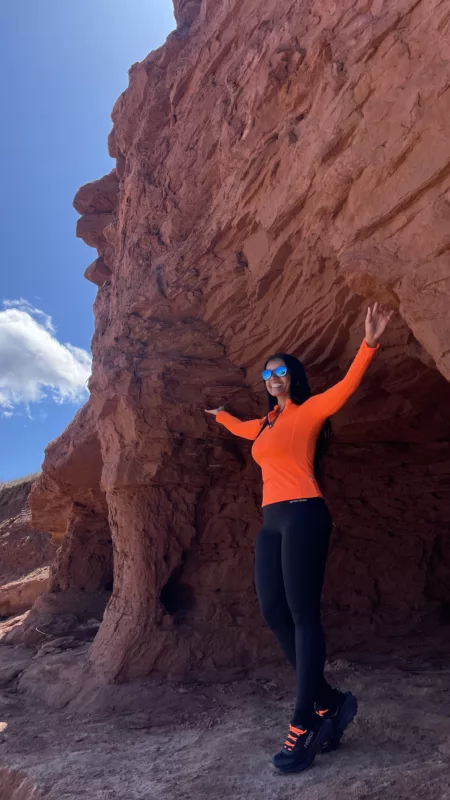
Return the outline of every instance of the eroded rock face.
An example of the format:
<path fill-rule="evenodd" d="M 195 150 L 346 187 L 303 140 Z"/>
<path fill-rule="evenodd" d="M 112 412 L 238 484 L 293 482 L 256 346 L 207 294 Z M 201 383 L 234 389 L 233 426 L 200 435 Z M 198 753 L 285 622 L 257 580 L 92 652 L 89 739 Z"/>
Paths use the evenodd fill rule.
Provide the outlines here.
<path fill-rule="evenodd" d="M 328 465 L 327 494 L 336 524 L 326 586 L 326 621 L 332 647 L 366 645 L 448 621 L 450 556 L 446 536 L 450 514 L 448 441 L 450 434 L 450 315 L 449 311 L 450 127 L 448 39 L 450 24 L 445 3 L 401 0 L 394 7 L 386 1 L 210 2 L 175 4 L 179 30 L 130 72 L 130 86 L 115 104 L 109 148 L 117 169 L 77 193 L 78 235 L 98 249 L 98 261 L 87 272 L 98 286 L 91 399 L 62 437 L 51 445 L 32 502 L 35 522 L 67 536 L 54 580 L 65 593 L 88 568 L 85 555 L 112 536 L 115 587 L 90 655 L 93 666 L 109 678 L 130 677 L 151 671 L 224 674 L 227 669 L 264 663 L 277 652 L 260 621 L 253 586 L 253 545 L 259 522 L 259 476 L 247 448 L 204 417 L 202 408 L 225 402 L 238 416 L 249 417 L 264 413 L 259 373 L 264 357 L 275 351 L 291 351 L 304 361 L 315 392 L 340 378 L 362 340 L 365 305 L 375 300 L 390 304 L 398 313 L 363 387 L 334 421 L 336 440 Z M 83 520 L 75 537 L 73 513 Z"/>
<path fill-rule="evenodd" d="M 61 436 L 49 445 L 46 451 L 45 468 L 39 480 L 33 487 L 29 500 L 34 519 L 40 528 L 49 531 L 57 550 L 50 572 L 47 589 L 38 599 L 27 618 L 5 638 L 12 644 L 23 642 L 29 647 L 41 643 L 50 635 L 61 635 L 73 632 L 92 618 L 101 619 L 105 607 L 110 597 L 113 583 L 113 554 L 105 495 L 100 486 L 102 462 L 95 420 L 92 413 L 92 407 L 89 402 L 77 415 Z"/>
<path fill-rule="evenodd" d="M 174 0 L 174 13 L 177 24 L 180 27 L 191 25 L 199 15 L 202 4 L 202 0 Z"/>
<path fill-rule="evenodd" d="M 31 522 L 31 513 L 28 503 L 28 498 L 33 482 L 32 478 L 10 485 L 0 486 L 0 617 L 7 617 L 24 612 L 31 607 L 38 596 L 49 588 L 49 567 L 55 556 L 56 548 L 47 534 L 33 529 Z"/>
<path fill-rule="evenodd" d="M 17 770 L 6 768 L 0 768 L 0 788 L 2 800 L 43 800 L 43 796 L 36 785 L 26 774 Z"/>

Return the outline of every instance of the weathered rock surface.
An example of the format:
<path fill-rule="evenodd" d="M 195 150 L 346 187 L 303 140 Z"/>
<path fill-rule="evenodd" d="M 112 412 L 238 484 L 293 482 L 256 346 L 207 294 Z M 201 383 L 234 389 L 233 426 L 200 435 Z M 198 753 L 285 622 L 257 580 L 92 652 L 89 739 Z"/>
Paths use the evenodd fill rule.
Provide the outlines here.
<path fill-rule="evenodd" d="M 59 439 L 47 447 L 46 469 L 31 492 L 30 503 L 39 527 L 50 532 L 53 541 L 58 547 L 50 572 L 47 591 L 41 595 L 23 623 L 7 633 L 5 640 L 9 643 L 23 642 L 28 646 L 38 645 L 49 636 L 57 636 L 76 631 L 92 618 L 100 620 L 111 593 L 113 578 L 113 553 L 104 492 L 100 489 L 101 455 L 91 405 L 87 404 L 78 413 Z"/>
<path fill-rule="evenodd" d="M 259 522 L 259 474 L 248 458 L 248 448 L 203 417 L 203 406 L 223 403 L 243 418 L 264 412 L 258 375 L 264 357 L 276 350 L 292 351 L 305 362 L 315 392 L 339 379 L 362 339 L 364 307 L 375 299 L 390 304 L 399 313 L 363 386 L 335 421 L 336 442 L 328 463 L 327 494 L 336 524 L 327 578 L 325 619 L 332 648 L 389 646 L 393 638 L 448 624 L 450 603 L 449 493 L 450 378 L 450 111 L 449 12 L 442 0 L 358 0 L 179 2 L 174 6 L 179 26 L 162 47 L 131 68 L 129 87 L 115 104 L 109 150 L 117 165 L 109 175 L 82 188 L 77 195 L 78 235 L 98 249 L 98 260 L 87 274 L 98 286 L 91 399 L 64 434 L 48 448 L 42 476 L 32 493 L 33 522 L 64 539 L 52 581 L 59 597 L 109 590 L 114 552 L 114 589 L 89 658 L 96 671 L 110 678 L 125 678 L 151 672 L 224 675 L 228 669 L 262 664 L 277 653 L 271 637 L 260 622 L 253 586 L 253 545 Z"/>
<path fill-rule="evenodd" d="M 25 773 L 7 768 L 0 768 L 0 800 L 43 800 L 43 796 L 39 791 L 37 787 L 28 777 Z"/>
<path fill-rule="evenodd" d="M 49 565 L 55 557 L 56 547 L 48 535 L 31 528 L 31 512 L 28 506 L 28 498 L 33 482 L 33 477 L 11 485 L 6 484 L 0 487 L 0 618 L 22 613 L 30 608 L 41 593 L 49 589 Z"/>
<path fill-rule="evenodd" d="M 30 609 L 36 599 L 49 588 L 49 566 L 36 570 L 20 579 L 4 584 L 0 586 L 0 616 L 5 617 L 20 614 Z"/>

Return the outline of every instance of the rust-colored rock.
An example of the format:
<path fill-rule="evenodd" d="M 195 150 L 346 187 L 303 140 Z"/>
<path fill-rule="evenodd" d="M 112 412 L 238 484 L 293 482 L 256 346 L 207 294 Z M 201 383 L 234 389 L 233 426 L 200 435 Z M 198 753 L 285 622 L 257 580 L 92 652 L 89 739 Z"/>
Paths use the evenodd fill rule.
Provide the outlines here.
<path fill-rule="evenodd" d="M 28 497 L 35 479 L 31 478 L 0 486 L 0 617 L 6 617 L 16 614 L 20 614 L 30 608 L 41 593 L 48 590 L 49 582 L 49 565 L 54 559 L 56 548 L 48 535 L 31 528 L 31 514 L 28 504 Z"/>
<path fill-rule="evenodd" d="M 34 602 L 42 593 L 47 591 L 49 587 L 49 567 L 45 567 L 36 570 L 20 579 L 6 583 L 0 586 L 0 617 L 9 617 L 15 615 L 21 614 L 30 609 Z"/>
<path fill-rule="evenodd" d="M 177 24 L 180 27 L 191 25 L 197 17 L 200 11 L 201 5 L 201 0 L 174 0 L 174 13 Z"/>
<path fill-rule="evenodd" d="M 107 246 L 107 230 L 109 225 L 114 222 L 114 215 L 106 213 L 100 214 L 84 214 L 78 221 L 76 230 L 77 236 L 83 240 L 89 246 L 99 248 Z"/>
<path fill-rule="evenodd" d="M 111 269 L 106 265 L 103 257 L 99 257 L 86 268 L 84 275 L 85 278 L 98 286 L 102 286 L 111 277 Z"/>
<path fill-rule="evenodd" d="M 0 800 L 43 800 L 43 796 L 34 782 L 24 773 L 17 770 L 6 768 L 0 768 Z"/>
<path fill-rule="evenodd" d="M 100 619 L 111 593 L 113 579 L 112 550 L 107 508 L 104 493 L 100 488 L 101 462 L 100 449 L 90 402 L 78 413 L 59 439 L 51 442 L 46 451 L 46 468 L 29 496 L 34 518 L 39 521 L 39 526 L 51 532 L 53 541 L 59 546 L 50 573 L 48 591 L 41 595 L 22 625 L 6 635 L 9 643 L 23 642 L 31 646 L 41 641 L 48 634 L 62 635 L 74 631 L 81 624 L 92 618 Z M 36 626 L 45 633 L 36 635 Z"/>
<path fill-rule="evenodd" d="M 89 214 L 101 214 L 114 212 L 116 208 L 119 188 L 119 183 L 117 177 L 116 171 L 114 168 L 109 174 L 80 188 L 75 197 L 73 203 L 76 210 L 80 215 Z"/>
<path fill-rule="evenodd" d="M 115 104 L 109 147 L 117 171 L 81 189 L 77 196 L 78 234 L 95 247 L 112 272 L 96 295 L 91 399 L 61 438 L 49 446 L 42 477 L 31 495 L 35 523 L 65 537 L 53 578 L 62 598 L 88 584 L 94 593 L 110 584 L 110 533 L 114 555 L 114 589 L 89 657 L 96 671 L 114 679 L 151 672 L 225 675 L 228 670 L 265 663 L 278 652 L 260 621 L 253 586 L 253 545 L 259 522 L 259 475 L 248 457 L 248 448 L 204 418 L 202 407 L 226 402 L 235 413 L 249 417 L 264 411 L 258 372 L 265 356 L 276 350 L 292 351 L 304 360 L 315 392 L 336 381 L 350 362 L 362 337 L 364 306 L 375 299 L 390 304 L 399 312 L 364 386 L 335 420 L 336 443 L 328 463 L 327 492 L 336 524 L 326 586 L 326 622 L 332 648 L 389 646 L 392 639 L 448 622 L 450 561 L 447 534 L 450 514 L 448 441 L 450 436 L 450 295 L 450 127 L 448 38 L 450 29 L 446 5 L 439 2 L 329 0 L 204 3 L 179 1 L 174 5 L 179 28 L 160 48 L 130 70 L 130 85 Z"/>

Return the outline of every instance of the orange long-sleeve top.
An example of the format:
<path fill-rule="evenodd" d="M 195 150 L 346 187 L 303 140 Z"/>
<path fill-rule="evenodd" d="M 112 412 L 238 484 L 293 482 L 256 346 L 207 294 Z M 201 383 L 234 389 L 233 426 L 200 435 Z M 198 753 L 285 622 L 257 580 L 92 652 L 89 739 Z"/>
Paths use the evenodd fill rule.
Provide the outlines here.
<path fill-rule="evenodd" d="M 251 454 L 262 470 L 263 484 L 263 506 L 283 501 L 316 497 L 321 495 L 314 473 L 314 459 L 317 440 L 325 420 L 330 416 L 339 411 L 358 387 L 379 346 L 371 349 L 364 340 L 357 354 L 344 378 L 325 392 L 312 396 L 301 405 L 296 405 L 288 399 L 281 414 L 278 405 L 268 416 L 269 423 L 258 436 L 266 418 L 241 421 L 225 411 L 218 412 L 216 419 L 233 434 L 254 441 Z"/>

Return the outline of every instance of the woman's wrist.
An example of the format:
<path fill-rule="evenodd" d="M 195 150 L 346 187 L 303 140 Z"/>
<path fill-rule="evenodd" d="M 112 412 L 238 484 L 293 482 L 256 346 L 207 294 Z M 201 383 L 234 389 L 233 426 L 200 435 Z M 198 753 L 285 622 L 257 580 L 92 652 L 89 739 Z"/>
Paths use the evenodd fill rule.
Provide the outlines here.
<path fill-rule="evenodd" d="M 372 349 L 376 348 L 378 344 L 377 340 L 374 339 L 366 335 L 364 340 L 367 346 Z"/>

